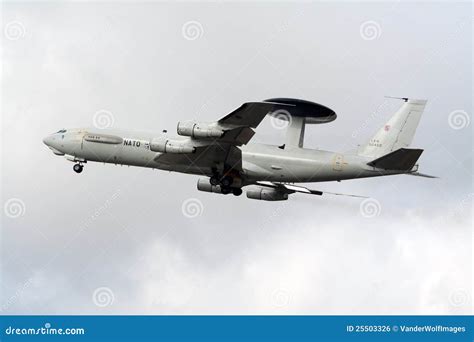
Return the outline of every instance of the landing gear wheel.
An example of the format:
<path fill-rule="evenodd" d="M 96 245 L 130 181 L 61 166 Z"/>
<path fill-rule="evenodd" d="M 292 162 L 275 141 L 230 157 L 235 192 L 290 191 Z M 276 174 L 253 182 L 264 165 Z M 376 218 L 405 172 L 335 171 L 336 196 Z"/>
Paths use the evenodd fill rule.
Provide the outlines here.
<path fill-rule="evenodd" d="M 220 184 L 221 182 L 221 186 L 225 187 L 229 187 L 231 186 L 233 182 L 233 178 L 229 176 L 226 176 L 222 178 Z"/>
<path fill-rule="evenodd" d="M 83 165 L 79 164 L 75 164 L 73 167 L 73 170 L 77 173 L 81 173 L 83 170 Z"/>
<path fill-rule="evenodd" d="M 233 188 L 232 191 L 234 196 L 238 196 L 242 195 L 243 191 L 241 188 Z"/>
<path fill-rule="evenodd" d="M 219 180 L 218 177 L 214 176 L 210 177 L 210 181 L 209 179 L 211 185 L 215 186 L 219 184 Z"/>
<path fill-rule="evenodd" d="M 232 190 L 231 188 L 227 187 L 221 187 L 221 193 L 226 195 L 230 193 Z"/>

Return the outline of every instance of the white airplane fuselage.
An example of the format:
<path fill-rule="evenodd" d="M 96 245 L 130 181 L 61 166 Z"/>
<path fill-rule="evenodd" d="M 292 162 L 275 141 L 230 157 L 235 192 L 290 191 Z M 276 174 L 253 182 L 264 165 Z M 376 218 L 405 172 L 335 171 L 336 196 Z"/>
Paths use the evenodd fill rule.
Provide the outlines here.
<path fill-rule="evenodd" d="M 250 143 L 241 147 L 241 171 L 242 185 L 251 184 L 257 181 L 288 182 L 288 183 L 334 181 L 397 174 L 406 172 L 401 172 L 382 170 L 366 165 L 372 158 L 351 153 L 341 153 L 293 147 L 287 148 L 257 143 Z M 68 160 L 79 163 L 88 162 L 100 162 L 118 165 L 126 165 L 172 171 L 209 177 L 213 175 L 213 170 L 206 161 L 201 164 L 199 160 L 191 159 L 192 154 L 182 154 L 177 163 L 170 163 L 162 158 L 163 153 L 153 152 L 150 148 L 150 141 L 155 137 L 164 134 L 143 133 L 110 129 L 92 129 L 70 129 L 50 135 L 44 139 L 44 143 L 57 155 L 64 155 Z M 190 137 L 172 137 L 176 139 L 192 141 Z M 115 138 L 111 140 L 99 139 L 104 136 Z M 98 140 L 93 140 L 96 135 Z"/>

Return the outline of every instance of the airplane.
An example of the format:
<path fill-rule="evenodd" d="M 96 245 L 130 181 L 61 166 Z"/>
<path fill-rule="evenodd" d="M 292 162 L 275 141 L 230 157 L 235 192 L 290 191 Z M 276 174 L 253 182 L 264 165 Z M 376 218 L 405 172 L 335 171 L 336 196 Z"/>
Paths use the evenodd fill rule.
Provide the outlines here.
<path fill-rule="evenodd" d="M 249 199 L 269 201 L 286 201 L 292 193 L 301 193 L 320 196 L 326 193 L 337 195 L 346 195 L 309 189 L 294 183 L 324 182 L 403 174 L 433 178 L 437 177 L 419 173 L 417 161 L 424 150 L 409 148 L 427 101 L 418 99 L 400 98 L 403 102 L 402 106 L 376 134 L 364 145 L 353 151 L 343 153 L 303 148 L 305 127 L 310 124 L 324 124 L 335 120 L 337 116 L 333 110 L 320 104 L 304 100 L 289 98 L 275 98 L 258 102 L 247 102 L 216 122 L 182 121 L 177 124 L 177 137 L 170 136 L 166 130 L 158 134 L 93 128 L 63 129 L 46 137 L 43 141 L 53 153 L 75 163 L 72 169 L 77 173 L 81 173 L 86 162 L 98 162 L 152 168 L 202 176 L 197 183 L 197 189 L 206 192 L 239 196 L 243 193 L 242 188 L 247 187 L 246 194 Z M 284 120 L 288 122 L 284 145 L 277 146 L 250 142 L 257 127 L 268 114 L 275 120 Z M 365 196 L 347 195 L 357 197 Z"/>

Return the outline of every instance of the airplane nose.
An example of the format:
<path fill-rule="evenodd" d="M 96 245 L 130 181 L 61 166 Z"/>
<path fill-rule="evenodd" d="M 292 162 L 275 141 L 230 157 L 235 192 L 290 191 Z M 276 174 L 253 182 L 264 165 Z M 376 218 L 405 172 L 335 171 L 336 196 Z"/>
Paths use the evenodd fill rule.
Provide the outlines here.
<path fill-rule="evenodd" d="M 55 154 L 61 156 L 65 155 L 64 154 L 61 150 L 61 148 L 58 143 L 57 138 L 57 137 L 53 135 L 49 135 L 43 139 L 43 143 Z"/>
<path fill-rule="evenodd" d="M 50 136 L 46 136 L 43 140 L 43 143 L 47 146 L 51 148 L 51 147 L 55 147 L 56 144 L 57 146 L 57 137 L 56 137 L 53 135 L 48 135 Z"/>
<path fill-rule="evenodd" d="M 52 137 L 50 136 L 48 136 L 44 138 L 43 141 L 44 144 L 49 147 L 50 146 L 52 142 Z"/>

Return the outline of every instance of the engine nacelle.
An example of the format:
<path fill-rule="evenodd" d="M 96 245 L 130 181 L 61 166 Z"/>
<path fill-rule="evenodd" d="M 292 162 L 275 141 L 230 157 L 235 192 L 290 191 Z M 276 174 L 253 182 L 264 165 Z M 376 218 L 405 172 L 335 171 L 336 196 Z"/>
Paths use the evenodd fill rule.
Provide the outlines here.
<path fill-rule="evenodd" d="M 199 123 L 192 121 L 186 121 L 184 122 L 178 122 L 177 128 L 177 132 L 179 135 L 192 137 L 195 138 L 216 138 L 221 137 L 224 133 L 223 129 L 215 124 L 203 123 Z"/>
<path fill-rule="evenodd" d="M 196 147 L 190 145 L 186 142 L 167 139 L 166 137 L 159 137 L 161 138 L 156 138 L 151 141 L 150 146 L 150 150 L 154 152 L 166 153 L 187 154 L 193 153 L 196 151 Z"/>
<path fill-rule="evenodd" d="M 247 198 L 252 199 L 270 201 L 279 201 L 288 200 L 288 194 L 277 190 L 276 189 L 260 187 L 256 187 L 256 188 L 249 190 L 246 191 Z"/>
<path fill-rule="evenodd" d="M 222 193 L 221 191 L 221 187 L 218 185 L 215 186 L 211 185 L 208 178 L 199 178 L 197 184 L 197 189 L 201 191 L 207 192 L 218 193 Z"/>

